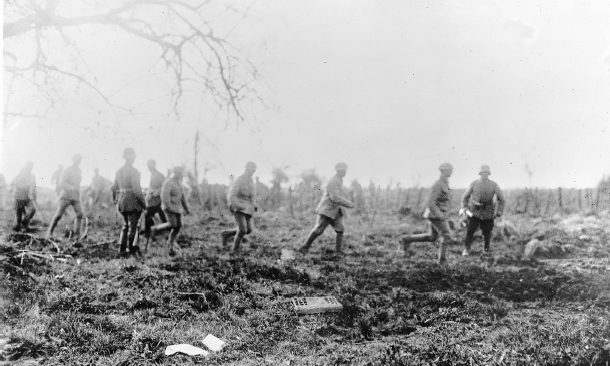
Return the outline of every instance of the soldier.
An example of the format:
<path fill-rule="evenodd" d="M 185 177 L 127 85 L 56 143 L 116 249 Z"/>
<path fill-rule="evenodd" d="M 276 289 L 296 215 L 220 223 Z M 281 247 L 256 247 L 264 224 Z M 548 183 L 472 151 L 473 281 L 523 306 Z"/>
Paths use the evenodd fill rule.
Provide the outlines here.
<path fill-rule="evenodd" d="M 63 171 L 63 165 L 59 164 L 58 167 L 57 171 L 55 171 L 51 179 L 51 184 L 55 184 L 55 191 L 57 195 L 59 195 L 61 190 L 59 184 L 60 179 Z"/>
<path fill-rule="evenodd" d="M 329 224 L 336 231 L 336 253 L 342 253 L 342 242 L 344 231 L 344 226 L 342 220 L 346 215 L 346 208 L 353 208 L 354 204 L 349 200 L 343 186 L 343 178 L 346 174 L 347 166 L 345 163 L 338 163 L 335 167 L 336 171 L 336 175 L 331 179 L 326 187 L 324 194 L 316 210 L 317 218 L 316 223 L 305 243 L 299 250 L 302 254 L 306 254 L 316 238 L 322 234 Z"/>
<path fill-rule="evenodd" d="M 452 165 L 448 163 L 442 163 L 439 168 L 441 175 L 440 179 L 432 186 L 428 200 L 427 207 L 424 213 L 424 217 L 427 218 L 430 224 L 430 230 L 428 234 L 409 235 L 403 236 L 400 241 L 406 254 L 411 242 L 438 242 L 439 246 L 438 261 L 439 264 L 446 262 L 446 252 L 445 241 L 453 241 L 453 236 L 448 221 L 448 214 L 451 197 L 448 182 L 448 178 L 452 175 L 453 169 Z"/>
<path fill-rule="evenodd" d="M 146 195 L 145 231 L 146 242 L 145 249 L 147 252 L 151 235 L 151 229 L 154 224 L 153 218 L 157 213 L 163 224 L 167 222 L 166 217 L 162 209 L 161 200 L 161 190 L 166 177 L 156 169 L 156 161 L 151 159 L 146 163 L 151 174 L 149 186 Z"/>
<path fill-rule="evenodd" d="M 72 157 L 73 164 L 62 172 L 58 185 L 60 190 L 59 197 L 58 207 L 49 227 L 46 235 L 47 239 L 53 237 L 53 232 L 68 206 L 72 206 L 76 215 L 74 227 L 74 237 L 79 238 L 80 234 L 80 230 L 83 214 L 80 199 L 80 185 L 82 177 L 80 168 L 79 167 L 82 157 L 77 154 Z M 78 240 L 74 247 L 80 247 Z"/>
<path fill-rule="evenodd" d="M 497 184 L 493 181 L 489 180 L 490 168 L 488 165 L 482 165 L 479 174 L 481 178 L 472 182 L 469 188 L 464 194 L 462 198 L 462 207 L 460 210 L 460 215 L 468 209 L 472 214 L 468 221 L 465 243 L 465 248 L 462 254 L 464 256 L 469 256 L 471 245 L 473 241 L 475 233 L 480 225 L 484 240 L 484 252 L 490 252 L 491 235 L 494 225 L 494 217 L 498 218 L 502 216 L 505 204 L 505 200 L 501 190 Z M 495 195 L 498 203 L 497 210 L 495 209 L 493 199 Z"/>
<path fill-rule="evenodd" d="M 225 231 L 221 234 L 223 246 L 226 246 L 231 236 L 235 235 L 234 239 L 233 252 L 237 254 L 240 250 L 241 242 L 244 236 L 251 233 L 251 217 L 257 210 L 254 201 L 254 190 L 253 175 L 257 169 L 256 164 L 252 162 L 248 162 L 245 167 L 245 172 L 231 183 L 227 196 L 227 201 L 229 206 L 229 210 L 233 213 L 237 228 Z"/>
<path fill-rule="evenodd" d="M 167 219 L 167 222 L 153 227 L 152 230 L 156 232 L 160 230 L 171 229 L 168 239 L 169 256 L 175 256 L 174 245 L 176 239 L 182 227 L 182 218 L 181 209 L 184 209 L 185 214 L 189 215 L 190 211 L 181 183 L 184 176 L 184 167 L 177 166 L 173 168 L 173 176 L 165 180 L 162 185 L 160 198 L 163 211 Z"/>
<path fill-rule="evenodd" d="M 90 188 L 91 192 L 90 203 L 91 209 L 99 202 L 102 197 L 105 185 L 105 180 L 99 173 L 98 168 L 94 168 L 94 176 Z"/>
<path fill-rule="evenodd" d="M 12 182 L 13 195 L 15 207 L 16 220 L 16 224 L 13 228 L 14 231 L 19 231 L 22 229 L 27 232 L 29 223 L 36 211 L 36 184 L 35 177 L 32 173 L 34 162 L 28 161 L 25 166 Z"/>
<path fill-rule="evenodd" d="M 113 199 L 118 206 L 118 210 L 124 218 L 124 224 L 120 236 L 120 246 L 119 251 L 120 255 L 125 256 L 130 254 L 137 255 L 141 254 L 137 243 L 134 243 L 140 217 L 142 212 L 145 207 L 145 202 L 140 183 L 140 173 L 133 165 L 136 156 L 133 148 L 125 148 L 123 154 L 126 164 L 117 171 L 114 183 L 111 188 Z"/>

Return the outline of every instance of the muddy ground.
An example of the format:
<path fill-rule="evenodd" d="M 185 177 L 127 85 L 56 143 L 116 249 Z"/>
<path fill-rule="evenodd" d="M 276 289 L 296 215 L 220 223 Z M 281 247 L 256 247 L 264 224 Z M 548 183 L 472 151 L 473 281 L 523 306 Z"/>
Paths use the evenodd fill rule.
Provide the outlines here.
<path fill-rule="evenodd" d="M 450 246 L 447 265 L 435 264 L 436 246 L 425 243 L 414 243 L 406 256 L 398 248 L 397 240 L 402 233 L 426 231 L 426 222 L 416 218 L 394 215 L 378 216 L 373 224 L 357 216 L 346 220 L 346 255 L 336 255 L 333 250 L 333 235 L 330 229 L 315 243 L 310 255 L 298 257 L 293 261 L 280 261 L 280 250 L 297 248 L 313 225 L 314 215 L 293 216 L 269 211 L 257 217 L 254 231 L 240 256 L 221 246 L 219 232 L 233 226 L 230 217 L 204 211 L 188 217 L 179 243 L 183 249 L 175 258 L 168 257 L 161 238 L 142 259 L 119 257 L 117 252 L 118 220 L 111 209 L 92 219 L 83 249 L 73 248 L 69 238 L 55 239 L 57 246 L 40 239 L 43 233 L 11 234 L 6 223 L 0 255 L 3 270 L 0 344 L 3 359 L 45 365 L 79 364 L 84 365 L 193 364 L 252 365 L 606 365 L 610 360 L 610 217 L 606 214 L 547 218 L 507 217 L 514 230 L 499 231 L 490 254 L 483 253 L 479 237 L 471 257 L 461 257 L 463 229 L 458 231 L 459 242 Z M 344 307 L 341 313 L 298 316 L 288 301 L 295 296 L 335 296 Z M 210 333 L 228 342 L 226 348 L 209 356 L 163 355 L 166 346 L 183 342 L 204 348 L 200 340 Z M 524 247 L 534 237 L 542 242 L 533 258 L 523 258 Z"/>

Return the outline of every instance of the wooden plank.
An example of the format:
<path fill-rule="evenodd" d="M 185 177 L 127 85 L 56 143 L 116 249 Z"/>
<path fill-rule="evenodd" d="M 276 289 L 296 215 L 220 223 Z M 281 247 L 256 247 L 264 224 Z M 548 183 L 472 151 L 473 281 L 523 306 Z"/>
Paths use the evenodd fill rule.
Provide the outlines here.
<path fill-rule="evenodd" d="M 302 314 L 313 314 L 327 312 L 338 312 L 342 311 L 343 307 L 336 299 L 334 296 L 329 296 L 327 297 L 302 297 L 292 298 L 291 301 L 297 313 Z"/>

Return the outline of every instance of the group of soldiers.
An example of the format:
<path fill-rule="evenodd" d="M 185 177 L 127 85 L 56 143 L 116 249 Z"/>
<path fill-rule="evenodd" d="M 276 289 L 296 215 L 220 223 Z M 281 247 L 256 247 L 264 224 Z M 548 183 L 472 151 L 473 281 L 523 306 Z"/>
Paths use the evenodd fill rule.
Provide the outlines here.
<path fill-rule="evenodd" d="M 176 256 L 176 239 L 182 227 L 182 214 L 191 214 L 181 183 L 185 172 L 182 166 L 173 167 L 171 176 L 167 178 L 156 169 L 156 162 L 150 159 L 147 164 L 152 177 L 145 195 L 140 185 L 140 173 L 133 165 L 137 156 L 132 148 L 126 148 L 123 152 L 124 165 L 117 171 L 111 190 L 113 199 L 124 221 L 119 239 L 119 254 L 124 255 L 142 255 L 138 243 L 140 217 L 144 211 L 144 235 L 146 239 L 145 252 L 158 232 L 169 231 L 167 242 L 168 255 Z M 480 228 L 484 239 L 484 251 L 489 251 L 495 218 L 501 217 L 505 206 L 504 196 L 498 185 L 489 179 L 490 167 L 483 164 L 479 172 L 480 178 L 474 181 L 462 197 L 459 215 L 466 215 L 467 229 L 463 256 L 469 255 L 476 231 Z M 410 244 L 414 242 L 436 242 L 439 246 L 438 263 L 446 262 L 446 244 L 455 239 L 449 224 L 451 193 L 448 183 L 454 169 L 450 163 L 443 163 L 439 168 L 441 175 L 432 187 L 423 216 L 429 221 L 429 233 L 414 235 L 405 235 L 399 240 L 404 252 L 408 252 Z M 355 207 L 342 183 L 347 171 L 347 165 L 339 162 L 335 167 L 336 173 L 330 180 L 316 209 L 317 218 L 314 226 L 298 252 L 306 255 L 315 241 L 330 225 L 336 233 L 335 250 L 341 253 L 345 228 L 342 219 L 348 215 L 346 209 Z M 251 218 L 257 211 L 253 178 L 257 168 L 256 163 L 248 162 L 245 167 L 245 172 L 231 183 L 227 195 L 227 202 L 236 224 L 235 228 L 221 233 L 223 247 L 233 238 L 233 252 L 240 252 L 242 240 L 252 231 Z M 76 240 L 75 246 L 81 246 L 79 239 L 83 212 L 80 201 L 81 171 L 79 167 L 82 159 L 80 155 L 73 155 L 72 165 L 56 176 L 59 197 L 57 209 L 46 233 L 46 238 L 52 238 L 57 224 L 68 207 L 72 206 L 76 216 L 73 233 Z M 29 161 L 12 183 L 16 217 L 15 231 L 26 229 L 36 210 L 36 188 L 35 177 L 32 173 L 33 163 Z M 160 224 L 155 225 L 154 216 L 159 216 Z"/>

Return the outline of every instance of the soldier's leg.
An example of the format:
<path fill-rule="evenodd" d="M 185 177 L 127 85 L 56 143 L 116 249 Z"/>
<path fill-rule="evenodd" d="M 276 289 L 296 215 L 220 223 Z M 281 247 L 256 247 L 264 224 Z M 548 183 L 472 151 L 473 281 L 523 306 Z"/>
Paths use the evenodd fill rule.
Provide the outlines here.
<path fill-rule="evenodd" d="M 453 236 L 451 231 L 447 220 L 430 220 L 433 231 L 436 232 L 437 238 L 436 240 L 439 246 L 438 259 L 439 264 L 446 262 L 446 246 L 449 242 L 453 241 Z"/>
<path fill-rule="evenodd" d="M 168 222 L 161 225 L 168 225 L 172 228 L 169 234 L 167 244 L 168 242 L 169 255 L 174 257 L 175 253 L 174 248 L 174 243 L 180 231 L 182 225 L 181 220 L 181 215 L 176 213 L 171 212 L 167 211 L 166 215 Z"/>
<path fill-rule="evenodd" d="M 167 221 L 166 215 L 162 209 L 161 205 L 157 206 L 156 207 L 156 212 L 159 216 L 160 219 L 162 223 L 166 223 Z"/>
<path fill-rule="evenodd" d="M 28 229 L 29 223 L 35 214 L 36 212 L 36 208 L 33 201 L 29 200 L 26 204 L 24 208 L 25 217 L 23 219 L 22 224 L 25 229 Z"/>
<path fill-rule="evenodd" d="M 490 249 L 490 246 L 493 228 L 494 228 L 494 220 L 492 219 L 490 220 L 481 220 L 480 225 L 484 240 L 484 249 L 487 253 Z"/>
<path fill-rule="evenodd" d="M 312 244 L 316 238 L 323 234 L 324 231 L 330 223 L 330 219 L 323 215 L 318 215 L 316 221 L 315 225 L 302 247 L 298 250 L 303 254 L 307 253 Z"/>
<path fill-rule="evenodd" d="M 477 218 L 473 216 L 468 219 L 468 224 L 466 233 L 465 244 L 464 242 L 465 248 L 462 254 L 464 256 L 468 256 L 470 253 L 471 246 L 474 239 L 474 235 L 479 227 L 481 221 Z"/>
<path fill-rule="evenodd" d="M 130 212 L 128 215 L 128 248 L 130 253 L 132 253 L 134 249 L 133 248 L 139 244 L 134 242 L 138 228 L 139 219 L 141 215 L 140 211 L 135 212 Z"/>
<path fill-rule="evenodd" d="M 342 252 L 342 244 L 344 232 L 345 231 L 342 219 L 343 218 L 341 215 L 336 219 L 331 221 L 331 224 L 336 233 L 336 241 L 335 250 L 338 254 Z"/>
<path fill-rule="evenodd" d="M 70 201 L 69 200 L 61 199 L 61 197 L 58 203 L 58 208 L 52 219 L 49 227 L 47 232 L 47 236 L 52 236 L 53 232 L 68 206 L 70 205 Z"/>
<path fill-rule="evenodd" d="M 83 213 L 81 205 L 80 200 L 75 200 L 71 202 L 76 216 L 74 224 L 74 235 L 77 239 L 80 235 L 80 230 L 82 223 Z"/>
<path fill-rule="evenodd" d="M 120 236 L 119 240 L 120 246 L 119 250 L 120 254 L 126 254 L 127 252 L 128 237 L 129 227 L 129 213 L 123 212 L 121 212 L 124 221 L 120 235 Z"/>
<path fill-rule="evenodd" d="M 23 218 L 25 211 L 25 205 L 23 201 L 17 200 L 14 201 L 15 207 L 15 213 L 16 223 L 14 227 L 13 228 L 14 231 L 18 231 L 20 230 L 22 226 Z"/>
<path fill-rule="evenodd" d="M 248 224 L 247 215 L 240 212 L 235 212 L 234 215 L 237 225 L 238 225 L 236 234 L 234 238 L 233 249 L 234 252 L 239 252 L 241 243 L 242 240 L 248 230 Z"/>
<path fill-rule="evenodd" d="M 157 206 L 153 206 L 151 207 L 147 207 L 145 213 L 145 226 L 144 235 L 147 239 L 147 243 L 150 237 L 151 233 L 151 229 L 154 224 L 153 218 L 155 213 L 157 212 Z"/>

